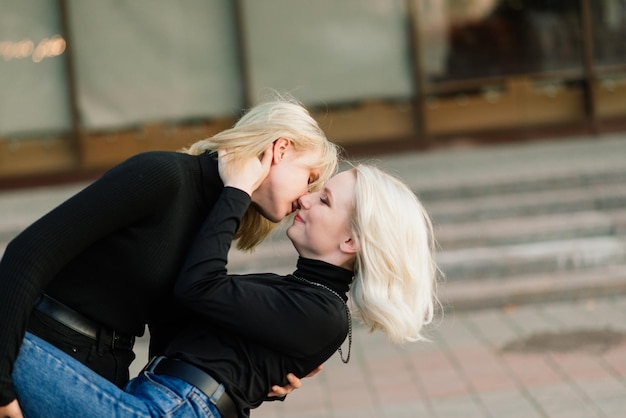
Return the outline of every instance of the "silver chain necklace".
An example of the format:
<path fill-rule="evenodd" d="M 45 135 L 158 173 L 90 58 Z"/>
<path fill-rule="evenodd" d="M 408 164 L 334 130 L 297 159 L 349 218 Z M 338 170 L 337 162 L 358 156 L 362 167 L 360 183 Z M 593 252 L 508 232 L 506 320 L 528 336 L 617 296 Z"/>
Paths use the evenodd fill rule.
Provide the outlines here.
<path fill-rule="evenodd" d="M 349 362 L 351 353 L 352 337 L 352 323 L 351 314 L 349 309 L 346 303 L 343 299 L 338 293 L 326 286 L 317 282 L 313 282 L 308 280 L 292 274 L 291 276 L 298 280 L 299 280 L 308 284 L 322 288 L 330 292 L 338 298 L 342 303 L 346 311 L 348 317 L 349 327 L 348 338 L 349 344 L 347 357 L 344 360 L 343 352 L 341 346 L 338 349 L 339 354 L 342 361 L 345 365 Z"/>

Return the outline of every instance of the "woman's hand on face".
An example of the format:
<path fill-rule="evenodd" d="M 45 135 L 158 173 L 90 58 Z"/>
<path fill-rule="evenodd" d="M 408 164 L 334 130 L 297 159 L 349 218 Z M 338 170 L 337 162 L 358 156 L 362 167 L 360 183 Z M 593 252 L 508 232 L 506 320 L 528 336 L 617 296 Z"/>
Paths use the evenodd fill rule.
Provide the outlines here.
<path fill-rule="evenodd" d="M 225 186 L 233 187 L 241 190 L 251 195 L 263 182 L 269 173 L 273 156 L 273 147 L 270 145 L 264 152 L 261 159 L 254 157 L 246 159 L 239 159 L 229 158 L 227 150 L 222 150 L 218 151 L 218 166 L 220 176 Z"/>
<path fill-rule="evenodd" d="M 4 406 L 0 406 L 0 418 L 24 418 L 22 413 L 17 399 Z"/>

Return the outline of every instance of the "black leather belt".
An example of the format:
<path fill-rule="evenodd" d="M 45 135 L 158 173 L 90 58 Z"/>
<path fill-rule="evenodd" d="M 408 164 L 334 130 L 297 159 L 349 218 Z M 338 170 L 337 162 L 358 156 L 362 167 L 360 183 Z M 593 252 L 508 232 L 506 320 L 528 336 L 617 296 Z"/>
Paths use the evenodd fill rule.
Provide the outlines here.
<path fill-rule="evenodd" d="M 35 305 L 35 309 L 71 329 L 83 335 L 92 339 L 96 342 L 100 342 L 114 349 L 123 349 L 130 350 L 133 348 L 135 337 L 119 333 L 113 330 L 108 330 L 96 322 L 89 319 L 72 309 L 47 295 L 43 294 L 37 301 Z"/>
<path fill-rule="evenodd" d="M 207 373 L 191 364 L 181 360 L 164 357 L 154 357 L 143 370 L 157 374 L 175 377 L 185 381 L 201 390 L 206 396 L 210 398 L 221 414 L 222 418 L 238 418 L 236 406 L 224 389 L 222 385 Z M 216 400 L 212 399 L 217 390 L 223 391 Z"/>

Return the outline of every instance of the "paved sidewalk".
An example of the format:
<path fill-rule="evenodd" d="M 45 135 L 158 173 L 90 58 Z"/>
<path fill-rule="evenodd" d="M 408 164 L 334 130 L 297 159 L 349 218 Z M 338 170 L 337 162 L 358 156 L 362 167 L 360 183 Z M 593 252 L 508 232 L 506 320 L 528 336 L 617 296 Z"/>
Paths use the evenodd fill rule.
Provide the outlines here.
<path fill-rule="evenodd" d="M 355 332 L 352 359 L 348 365 L 342 364 L 337 355 L 327 362 L 323 371 L 314 378 L 304 380 L 303 388 L 290 395 L 285 403 L 266 403 L 251 415 L 256 418 L 418 418 L 514 418 L 561 418 L 624 417 L 626 412 L 626 296 L 514 307 L 507 310 L 493 309 L 456 313 L 450 311 L 431 333 L 433 342 L 394 346 L 380 333 L 370 334 L 360 326 Z M 508 351 L 504 347 L 516 342 L 522 347 Z M 528 339 L 534 335 L 540 336 L 536 340 Z"/>

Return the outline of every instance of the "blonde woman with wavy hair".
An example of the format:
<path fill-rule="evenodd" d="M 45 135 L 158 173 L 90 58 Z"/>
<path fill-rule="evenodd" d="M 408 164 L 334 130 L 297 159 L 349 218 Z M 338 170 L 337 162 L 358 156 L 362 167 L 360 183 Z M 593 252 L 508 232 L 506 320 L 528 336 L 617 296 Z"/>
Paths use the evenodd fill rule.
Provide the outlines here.
<path fill-rule="evenodd" d="M 251 203 L 236 235 L 240 249 L 251 250 L 269 234 L 273 227 L 297 209 L 299 197 L 317 189 L 333 174 L 337 166 L 338 150 L 327 138 L 305 108 L 294 100 L 279 98 L 250 108 L 233 127 L 194 144 L 183 152 L 153 151 L 138 154 L 115 166 L 94 182 L 31 225 L 8 244 L 0 266 L 0 415 L 19 416 L 19 406 L 13 386 L 11 372 L 25 335 L 31 334 L 52 345 L 62 365 L 67 354 L 122 388 L 128 381 L 135 336 L 142 336 L 147 325 L 150 331 L 150 353 L 159 352 L 180 328 L 179 319 L 184 312 L 177 303 L 172 291 L 178 274 L 195 236 L 225 188 L 223 178 L 218 166 L 218 152 L 227 152 L 225 159 L 233 162 L 263 159 L 268 169 L 251 190 Z M 293 388 L 286 384 L 274 394 L 283 395 Z"/>
<path fill-rule="evenodd" d="M 223 131 L 209 138 L 197 142 L 183 151 L 195 155 L 210 151 L 228 150 L 228 157 L 237 160 L 261 155 L 266 148 L 280 138 L 288 139 L 293 150 L 298 153 L 314 152 L 314 157 L 305 162 L 310 170 L 316 172 L 309 185 L 311 191 L 317 190 L 336 172 L 338 149 L 336 145 L 328 141 L 324 133 L 305 108 L 292 99 L 281 99 L 260 104 L 249 111 L 231 128 Z M 278 225 L 263 215 L 255 205 L 253 195 L 253 203 L 242 220 L 240 228 L 235 237 L 239 249 L 246 250 L 252 249 L 266 237 Z M 262 185 L 260 191 L 264 190 Z"/>

